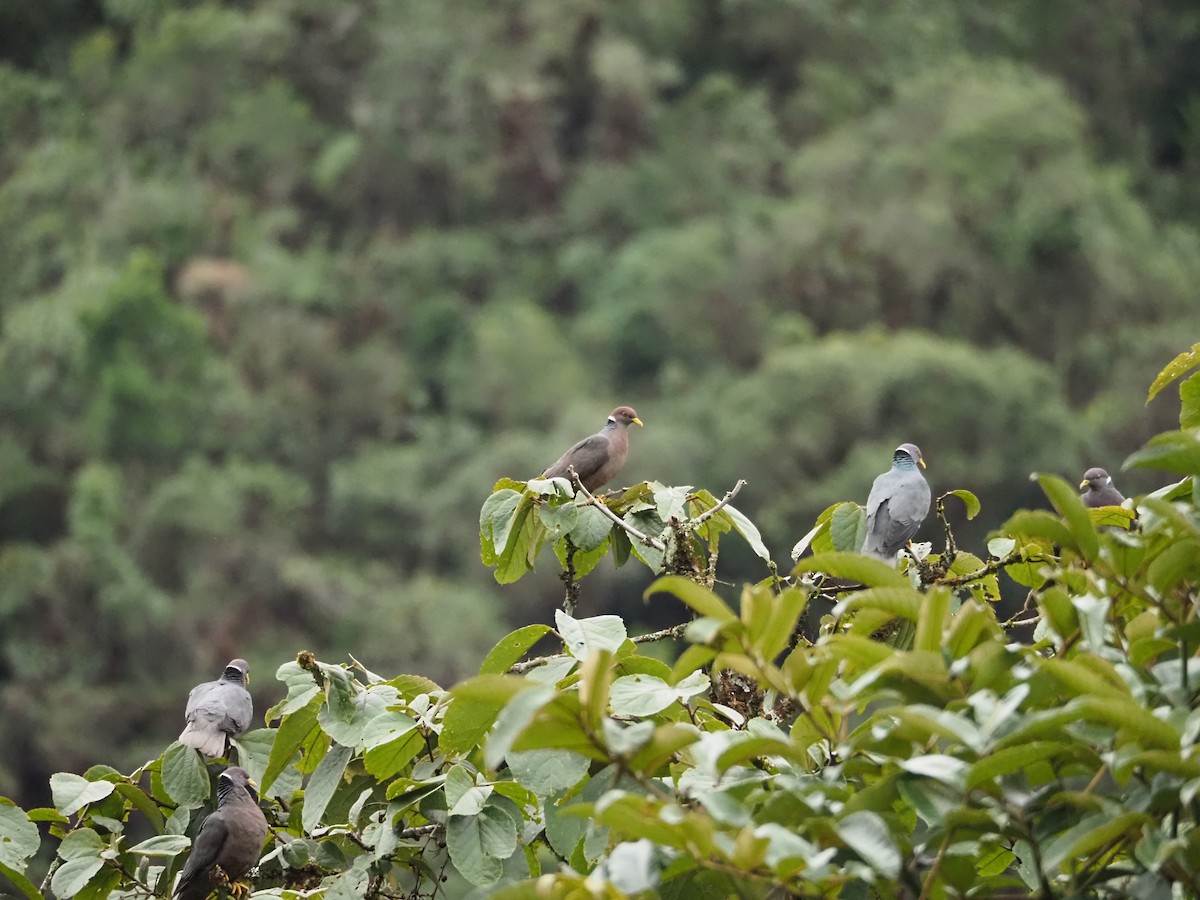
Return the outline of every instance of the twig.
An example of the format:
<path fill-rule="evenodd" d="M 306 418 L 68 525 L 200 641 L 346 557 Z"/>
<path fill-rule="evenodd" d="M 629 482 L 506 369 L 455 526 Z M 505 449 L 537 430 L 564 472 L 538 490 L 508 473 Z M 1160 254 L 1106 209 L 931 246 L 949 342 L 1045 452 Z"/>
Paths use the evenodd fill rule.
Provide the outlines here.
<path fill-rule="evenodd" d="M 400 839 L 410 839 L 433 834 L 440 830 L 443 826 L 436 824 L 425 825 L 402 829 L 399 834 Z"/>
<path fill-rule="evenodd" d="M 679 624 L 654 632 L 634 636 L 629 639 L 635 644 L 648 643 L 677 638 L 683 634 L 690 622 Z M 564 654 L 554 654 L 549 656 L 538 657 L 516 663 L 508 669 L 508 673 L 520 674 L 535 668 L 546 665 L 553 660 L 562 658 Z"/>
<path fill-rule="evenodd" d="M 581 482 L 573 466 L 568 466 L 568 470 L 576 486 L 578 491 L 582 492 L 587 499 L 589 505 L 594 505 L 606 516 L 616 524 L 642 543 L 663 552 L 667 549 L 665 543 L 657 538 L 647 535 L 625 522 L 608 508 L 607 506 L 596 499 Z"/>
<path fill-rule="evenodd" d="M 565 595 L 563 603 L 563 610 L 569 616 L 573 616 L 579 599 L 579 585 L 575 575 L 574 559 L 577 548 L 568 534 L 565 538 L 566 544 L 566 557 L 564 570 L 560 576 L 565 585 Z"/>
<path fill-rule="evenodd" d="M 938 578 L 934 583 L 945 586 L 955 587 L 964 585 L 981 579 L 998 571 L 1008 565 L 1021 561 L 1021 552 L 1014 552 L 1005 557 L 991 560 L 980 569 L 962 576 Z"/>
<path fill-rule="evenodd" d="M 745 479 L 739 479 L 733 488 L 725 494 L 723 498 L 711 508 L 703 512 L 698 516 L 690 520 L 690 525 L 694 526 L 703 522 L 714 515 L 729 503 L 740 491 L 744 487 L 746 483 Z"/>
<path fill-rule="evenodd" d="M 677 638 L 682 635 L 690 623 L 682 623 L 659 631 L 635 636 L 630 639 L 634 644 L 655 642 L 657 641 Z"/>

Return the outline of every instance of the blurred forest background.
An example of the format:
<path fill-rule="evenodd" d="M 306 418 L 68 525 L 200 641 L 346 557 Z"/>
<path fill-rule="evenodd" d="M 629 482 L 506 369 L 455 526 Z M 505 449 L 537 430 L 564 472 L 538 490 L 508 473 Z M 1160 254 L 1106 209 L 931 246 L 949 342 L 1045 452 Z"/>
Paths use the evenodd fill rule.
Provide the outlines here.
<path fill-rule="evenodd" d="M 208 0 L 0 0 L 0 793 L 28 804 L 45 799 L 48 774 L 106 762 L 127 770 L 160 752 L 179 732 L 187 689 L 239 654 L 250 659 L 259 713 L 280 696 L 273 670 L 303 647 L 330 661 L 351 653 L 377 672 L 419 672 L 447 683 L 475 670 L 487 649 L 512 626 L 550 619 L 562 592 L 548 551 L 534 576 L 502 590 L 479 561 L 478 511 L 497 476 L 531 477 L 625 402 L 644 418 L 622 479 L 704 486 L 718 495 L 748 477 L 737 504 L 759 527 L 779 564 L 827 504 L 864 497 L 899 441 L 920 443 L 935 493 L 963 486 L 979 493 L 985 513 L 958 537 L 972 549 L 1017 506 L 1039 504 L 1033 469 L 1077 479 L 1088 464 L 1118 470 L 1124 455 L 1175 422 L 1175 398 L 1142 406 L 1154 373 L 1200 334 L 1200 8 L 1193 0 L 892 0 Z M 617 572 L 608 563 L 584 585 L 584 611 L 654 621 L 639 595 L 652 576 L 635 562 Z M 734 537 L 722 545 L 722 575 L 732 583 L 764 577 L 763 565 Z M 1153 475 L 1118 474 L 1127 495 L 1154 487 Z"/>

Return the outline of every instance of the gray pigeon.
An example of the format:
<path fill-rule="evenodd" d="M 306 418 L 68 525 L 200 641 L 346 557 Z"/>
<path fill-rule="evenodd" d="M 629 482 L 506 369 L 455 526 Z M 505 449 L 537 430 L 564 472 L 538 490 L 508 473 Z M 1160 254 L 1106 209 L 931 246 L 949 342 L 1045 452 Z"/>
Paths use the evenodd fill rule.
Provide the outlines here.
<path fill-rule="evenodd" d="M 925 465 L 920 449 L 914 444 L 904 443 L 894 451 L 892 469 L 875 478 L 867 503 L 866 538 L 861 552 L 892 563 L 900 551 L 914 536 L 928 513 L 931 501 L 930 489 L 918 466 L 924 469 Z"/>
<path fill-rule="evenodd" d="M 542 473 L 541 478 L 563 477 L 570 479 L 569 467 L 573 467 L 584 487 L 592 492 L 615 477 L 623 467 L 628 453 L 628 427 L 631 423 L 642 427 L 642 422 L 632 408 L 623 406 L 617 408 L 609 415 L 606 425 L 600 432 L 578 442 Z"/>
<path fill-rule="evenodd" d="M 185 712 L 186 725 L 179 737 L 180 742 L 198 750 L 207 757 L 220 757 L 226 755 L 227 739 L 239 736 L 247 730 L 253 718 L 252 698 L 244 685 L 249 681 L 247 661 L 239 658 L 229 662 L 219 680 L 198 685 L 190 691 Z"/>
<path fill-rule="evenodd" d="M 253 792 L 254 784 L 245 769 L 230 766 L 217 779 L 218 808 L 204 820 L 196 837 L 190 854 L 180 875 L 174 894 L 176 900 L 204 900 L 218 886 L 234 882 L 251 869 L 258 861 L 268 830 L 266 821 Z"/>
<path fill-rule="evenodd" d="M 1079 487 L 1083 492 L 1081 498 L 1086 506 L 1090 508 L 1096 508 L 1104 506 L 1119 506 L 1124 502 L 1125 498 L 1114 486 L 1111 478 L 1106 471 L 1100 468 L 1091 468 L 1085 472 Z"/>

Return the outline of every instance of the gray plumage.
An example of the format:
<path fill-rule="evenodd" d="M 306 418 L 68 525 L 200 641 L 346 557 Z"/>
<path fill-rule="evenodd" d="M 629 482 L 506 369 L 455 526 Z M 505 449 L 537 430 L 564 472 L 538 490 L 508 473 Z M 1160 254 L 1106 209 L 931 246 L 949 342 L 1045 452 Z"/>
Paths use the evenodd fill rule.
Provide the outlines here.
<path fill-rule="evenodd" d="M 185 712 L 186 725 L 178 740 L 209 757 L 220 757 L 225 755 L 229 738 L 238 736 L 246 731 L 253 718 L 252 698 L 244 686 L 248 681 L 248 662 L 239 658 L 229 662 L 218 680 L 197 685 L 190 691 Z"/>
<path fill-rule="evenodd" d="M 1104 506 L 1120 506 L 1126 498 L 1114 486 L 1111 478 L 1106 471 L 1100 468 L 1091 468 L 1085 472 L 1079 487 L 1083 491 L 1081 498 L 1086 506 L 1090 508 L 1096 508 Z"/>
<path fill-rule="evenodd" d="M 232 883 L 244 875 L 258 862 L 268 828 L 265 818 L 252 791 L 254 785 L 245 769 L 230 766 L 217 779 L 218 808 L 204 820 L 194 841 L 191 852 L 180 875 L 174 894 L 178 900 L 203 900 L 224 881 L 213 869 L 218 865 L 228 882 Z"/>
<path fill-rule="evenodd" d="M 624 466 L 628 451 L 628 426 L 633 423 L 639 426 L 643 424 L 633 409 L 626 406 L 615 408 L 608 418 L 605 426 L 600 432 L 578 442 L 542 473 L 541 478 L 561 477 L 570 479 L 569 467 L 574 467 L 582 485 L 592 492 L 614 478 Z"/>
<path fill-rule="evenodd" d="M 925 467 L 920 449 L 914 444 L 904 443 L 894 451 L 892 468 L 875 479 L 868 498 L 866 536 L 862 552 L 892 563 L 899 552 L 915 535 L 929 511 L 931 500 L 930 489 L 918 466 Z"/>

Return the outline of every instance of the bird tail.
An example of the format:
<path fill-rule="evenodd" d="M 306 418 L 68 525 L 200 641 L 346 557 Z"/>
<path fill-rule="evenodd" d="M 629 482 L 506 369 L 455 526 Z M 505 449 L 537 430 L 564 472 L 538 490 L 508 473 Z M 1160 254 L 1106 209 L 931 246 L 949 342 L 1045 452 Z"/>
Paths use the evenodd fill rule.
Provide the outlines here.
<path fill-rule="evenodd" d="M 208 757 L 215 758 L 223 756 L 225 752 L 226 736 L 224 732 L 217 730 L 204 730 L 196 727 L 194 723 L 189 722 L 179 737 L 180 743 L 192 747 Z"/>

